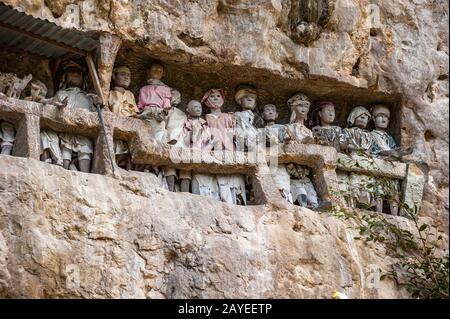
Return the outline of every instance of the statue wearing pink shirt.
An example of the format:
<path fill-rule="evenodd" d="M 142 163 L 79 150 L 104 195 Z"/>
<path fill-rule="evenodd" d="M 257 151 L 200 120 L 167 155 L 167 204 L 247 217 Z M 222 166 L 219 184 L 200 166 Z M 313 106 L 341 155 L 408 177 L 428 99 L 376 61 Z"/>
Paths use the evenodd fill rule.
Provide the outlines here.
<path fill-rule="evenodd" d="M 165 70 L 162 64 L 158 63 L 153 63 L 148 71 L 148 84 L 140 89 L 138 100 L 138 107 L 141 112 L 139 118 L 148 120 L 151 122 L 155 139 L 160 142 L 165 142 L 166 135 L 166 131 L 165 129 L 167 117 L 172 107 L 178 105 L 181 100 L 181 95 L 179 91 L 171 88 L 162 82 L 161 80 L 165 73 Z"/>

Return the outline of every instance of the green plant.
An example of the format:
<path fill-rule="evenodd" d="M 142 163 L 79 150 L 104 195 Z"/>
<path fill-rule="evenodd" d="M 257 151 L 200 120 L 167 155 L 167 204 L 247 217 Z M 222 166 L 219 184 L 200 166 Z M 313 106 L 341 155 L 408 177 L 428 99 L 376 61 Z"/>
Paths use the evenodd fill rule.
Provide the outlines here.
<path fill-rule="evenodd" d="M 404 286 L 414 298 L 436 299 L 441 298 L 449 299 L 449 258 L 448 251 L 444 254 L 439 249 L 443 244 L 443 236 L 435 226 L 419 222 L 417 205 L 412 209 L 399 202 L 398 205 L 404 216 L 411 220 L 413 227 L 411 231 L 400 227 L 396 224 L 397 218 L 379 213 L 358 211 L 340 207 L 333 207 L 328 211 L 339 219 L 354 220 L 359 235 L 354 239 L 380 243 L 386 248 L 386 254 L 397 259 L 388 272 L 382 273 L 381 279 L 392 278 L 400 286 Z"/>

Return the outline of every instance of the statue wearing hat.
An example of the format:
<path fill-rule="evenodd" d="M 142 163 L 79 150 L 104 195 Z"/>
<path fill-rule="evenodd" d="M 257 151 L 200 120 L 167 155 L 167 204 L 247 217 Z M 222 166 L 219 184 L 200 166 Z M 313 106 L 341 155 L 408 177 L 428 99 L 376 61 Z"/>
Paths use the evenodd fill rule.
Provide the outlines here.
<path fill-rule="evenodd" d="M 85 83 L 84 70 L 80 65 L 73 61 L 69 61 L 63 68 L 63 76 L 61 82 L 60 90 L 56 92 L 55 96 L 60 103 L 65 103 L 67 108 L 79 108 L 91 112 L 95 111 L 93 98 L 84 91 Z M 76 170 L 75 162 L 78 162 L 78 167 L 81 172 L 89 172 L 90 170 L 92 156 L 94 147 L 91 139 L 83 136 L 64 133 L 60 133 L 62 155 L 64 168 L 69 169 Z M 74 154 L 78 155 L 73 159 Z"/>
<path fill-rule="evenodd" d="M 339 143 L 341 150 L 350 152 L 358 152 L 366 154 L 370 154 L 372 150 L 374 143 L 373 137 L 370 133 L 366 128 L 371 118 L 371 114 L 366 108 L 361 106 L 357 106 L 352 110 L 347 119 L 347 127 L 343 129 L 341 134 Z"/>
<path fill-rule="evenodd" d="M 413 150 L 409 148 L 405 149 L 397 146 L 397 144 L 392 136 L 386 132 L 390 121 L 390 110 L 384 104 L 377 104 L 372 109 L 372 116 L 374 121 L 375 129 L 371 133 L 374 141 L 374 145 L 372 149 L 372 154 L 377 157 L 393 159 L 397 159 L 404 155 L 410 154 Z M 385 199 L 389 202 L 390 213 L 393 215 L 398 215 L 398 206 L 400 187 L 400 183 L 398 180 L 390 179 L 377 179 L 375 185 L 378 194 L 380 195 L 378 199 L 377 210 L 381 212 L 383 209 L 383 200 Z"/>
<path fill-rule="evenodd" d="M 113 70 L 112 76 L 113 88 L 110 92 L 108 101 L 110 111 L 127 117 L 135 115 L 138 111 L 137 105 L 133 93 L 128 90 L 131 80 L 131 72 L 129 68 L 125 66 L 119 66 Z M 131 168 L 131 161 L 128 144 L 124 141 L 120 140 L 114 140 L 114 150 L 117 166 L 129 169 Z"/>
<path fill-rule="evenodd" d="M 406 149 L 399 147 L 392 136 L 386 132 L 390 122 L 390 110 L 386 106 L 382 104 L 377 104 L 372 109 L 372 115 L 375 127 L 375 128 L 371 133 L 374 140 L 374 145 L 372 149 L 372 153 L 374 156 L 385 157 L 392 159 L 398 159 L 405 155 L 411 154 L 412 150 L 411 148 L 406 148 Z"/>
<path fill-rule="evenodd" d="M 312 131 L 305 126 L 305 122 L 306 122 L 311 103 L 308 97 L 304 94 L 299 92 L 290 98 L 287 103 L 291 110 L 291 115 L 289 124 L 286 125 L 286 141 L 292 141 L 296 140 L 306 144 L 309 144 L 314 142 Z"/>
<path fill-rule="evenodd" d="M 235 95 L 235 102 L 241 107 L 242 111 L 233 113 L 236 119 L 236 149 L 239 151 L 251 151 L 255 149 L 258 141 L 258 131 L 254 125 L 255 115 L 253 112 L 256 106 L 257 100 L 257 92 L 252 86 L 240 86 Z"/>
<path fill-rule="evenodd" d="M 286 125 L 286 134 L 285 141 L 298 141 L 302 143 L 309 144 L 314 142 L 313 134 L 312 131 L 305 126 L 311 103 L 309 99 L 305 94 L 298 92 L 287 101 L 291 111 L 290 123 Z M 308 176 L 310 172 L 309 168 L 306 166 L 293 163 L 289 163 L 286 167 L 287 171 L 290 176 L 290 191 L 292 202 L 302 206 L 314 209 L 318 208 L 318 198 L 314 186 Z"/>
<path fill-rule="evenodd" d="M 364 107 L 358 106 L 352 110 L 347 119 L 347 128 L 343 128 L 339 143 L 340 149 L 344 151 L 370 156 L 374 143 L 372 135 L 366 128 L 371 118 L 370 112 Z M 369 189 L 368 185 L 373 183 L 373 178 L 365 175 L 352 172 L 348 175 L 340 175 L 341 190 L 345 190 L 348 194 L 345 194 L 351 207 L 355 207 L 359 204 L 364 205 L 365 208 L 373 207 L 376 203 Z"/>

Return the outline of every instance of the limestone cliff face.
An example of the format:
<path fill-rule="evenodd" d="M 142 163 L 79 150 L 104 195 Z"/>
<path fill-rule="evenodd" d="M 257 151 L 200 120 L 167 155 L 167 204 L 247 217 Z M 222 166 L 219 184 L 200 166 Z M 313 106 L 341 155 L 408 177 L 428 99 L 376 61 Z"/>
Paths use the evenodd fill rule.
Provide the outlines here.
<path fill-rule="evenodd" d="M 307 7 L 315 11 L 305 15 L 318 22 L 326 9 L 327 22 L 317 40 L 307 46 L 293 41 L 289 18 L 292 10 L 302 5 L 302 1 L 282 0 L 268 0 L 258 1 L 246 0 L 102 1 L 85 0 L 31 1 L 9 0 L 3 2 L 38 17 L 46 18 L 63 26 L 74 27 L 87 31 L 100 30 L 114 33 L 124 40 L 139 44 L 155 57 L 204 71 L 214 72 L 229 66 L 241 66 L 254 71 L 267 70 L 270 74 L 279 75 L 275 82 L 288 79 L 292 89 L 305 86 L 319 95 L 331 92 L 342 83 L 351 84 L 345 89 L 350 93 L 364 88 L 362 95 L 375 96 L 381 92 L 400 96 L 399 110 L 401 121 L 398 130 L 402 144 L 414 146 L 414 152 L 409 159 L 423 161 L 428 165 L 430 178 L 425 190 L 423 213 L 438 219 L 446 229 L 448 222 L 448 72 L 448 1 L 417 0 L 412 2 L 404 0 L 339 0 Z M 279 87 L 268 78 L 269 86 L 275 91 Z"/>
<path fill-rule="evenodd" d="M 384 255 L 381 247 L 354 242 L 348 226 L 332 218 L 295 207 L 284 209 L 267 206 L 233 207 L 191 195 L 168 193 L 160 189 L 150 176 L 126 174 L 115 180 L 107 177 L 70 172 L 35 161 L 2 156 L 0 160 L 0 295 L 12 297 L 239 297 L 329 297 L 333 290 L 340 289 L 355 298 L 407 296 L 388 282 L 382 282 L 380 289 L 372 289 L 365 283 L 373 264 L 386 268 L 390 261 Z M 125 42 L 141 48 L 143 53 L 180 67 L 209 73 L 220 72 L 230 76 L 240 73 L 260 75 L 257 84 L 275 91 L 300 89 L 318 97 L 348 99 L 357 94 L 359 104 L 385 97 L 395 102 L 399 138 L 402 144 L 415 147 L 410 160 L 425 162 L 429 170 L 421 214 L 431 218 L 448 232 L 448 114 L 448 2 L 425 0 L 345 0 L 323 1 L 301 16 L 316 25 L 315 36 L 305 42 L 298 41 L 292 26 L 293 9 L 311 1 L 277 0 L 238 0 L 78 1 L 8 0 L 3 2 L 37 17 L 49 19 L 62 26 L 73 27 L 86 31 L 105 31 L 115 34 Z"/>
<path fill-rule="evenodd" d="M 356 233 L 338 219 L 294 206 L 284 209 L 267 206 L 242 207 L 225 204 L 190 194 L 174 194 L 161 189 L 152 175 L 143 173 L 128 173 L 116 179 L 93 174 L 81 174 L 33 160 L 2 156 L 0 168 L 1 183 L 0 220 L 0 297 L 14 297 L 153 298 L 330 298 L 333 291 L 338 290 L 353 298 L 396 298 L 409 296 L 389 281 L 381 281 L 378 288 L 372 282 L 376 268 L 387 270 L 392 260 L 386 257 L 382 246 L 364 243 L 353 239 Z M 408 226 L 404 218 L 399 221 Z"/>

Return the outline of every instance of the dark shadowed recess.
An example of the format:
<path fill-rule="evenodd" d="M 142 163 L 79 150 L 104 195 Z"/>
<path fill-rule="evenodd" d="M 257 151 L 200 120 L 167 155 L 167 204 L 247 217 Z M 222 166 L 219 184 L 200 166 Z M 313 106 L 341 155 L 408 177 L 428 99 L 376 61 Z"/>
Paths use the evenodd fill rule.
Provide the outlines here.
<path fill-rule="evenodd" d="M 137 97 L 140 88 L 146 83 L 146 70 L 154 61 L 161 60 L 167 69 L 167 73 L 163 80 L 166 84 L 179 90 L 182 96 L 181 110 L 192 99 L 200 100 L 207 89 L 214 88 L 225 88 L 226 102 L 223 110 L 230 112 L 240 110 L 234 100 L 235 89 L 240 84 L 244 83 L 254 85 L 258 91 L 258 105 L 261 110 L 263 105 L 270 103 L 277 105 L 279 114 L 278 123 L 288 123 L 290 114 L 286 101 L 294 94 L 299 91 L 308 95 L 312 102 L 311 112 L 320 101 L 333 101 L 336 106 L 336 123 L 345 128 L 346 119 L 352 108 L 356 106 L 364 106 L 369 108 L 378 103 L 384 103 L 392 110 L 390 132 L 399 139 L 400 133 L 400 116 L 401 94 L 388 94 L 358 87 L 331 79 L 322 77 L 303 80 L 289 78 L 268 70 L 244 66 L 217 64 L 206 64 L 180 62 L 166 54 L 162 56 L 154 53 L 143 47 L 124 42 L 117 56 L 116 65 L 126 65 L 132 70 L 132 80 L 131 89 Z M 209 110 L 204 110 L 205 114 Z"/>
<path fill-rule="evenodd" d="M 224 88 L 226 96 L 224 111 L 230 112 L 239 110 L 234 100 L 235 89 L 240 84 L 244 83 L 254 85 L 258 90 L 258 105 L 260 109 L 265 104 L 271 103 L 277 105 L 279 114 L 278 123 L 285 123 L 289 121 L 290 112 L 286 102 L 292 95 L 299 91 L 308 95 L 312 102 L 311 112 L 319 101 L 333 101 L 336 106 L 336 124 L 345 127 L 346 119 L 352 108 L 359 105 L 369 108 L 378 103 L 385 103 L 391 110 L 391 124 L 389 130 L 399 143 L 401 123 L 401 108 L 402 100 L 400 94 L 388 94 L 354 86 L 328 78 L 316 77 L 303 80 L 289 78 L 274 71 L 246 66 L 226 65 L 222 63 L 207 64 L 180 62 L 175 59 L 179 55 L 175 53 L 171 56 L 165 53 L 163 57 L 143 47 L 129 43 L 124 43 L 117 56 L 116 65 L 126 65 L 131 69 L 132 73 L 131 89 L 137 97 L 140 87 L 146 84 L 146 70 L 153 61 L 160 60 L 167 67 L 167 74 L 162 80 L 167 84 L 179 90 L 182 96 L 181 110 L 192 99 L 200 100 L 208 88 Z M 12 72 L 22 77 L 29 73 L 33 74 L 33 79 L 39 79 L 48 85 L 50 97 L 58 89 L 58 83 L 52 82 L 53 64 L 51 60 L 19 50 L 0 50 L 0 72 Z M 88 83 L 89 90 L 93 91 L 92 84 Z M 22 94 L 28 95 L 29 87 Z M 209 112 L 205 108 L 204 113 Z"/>

